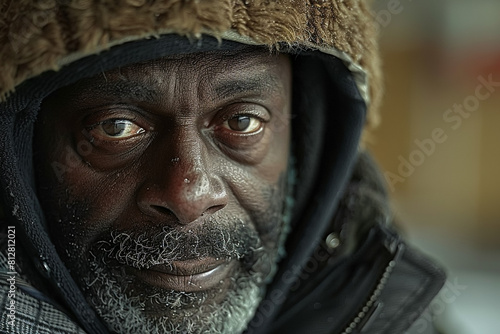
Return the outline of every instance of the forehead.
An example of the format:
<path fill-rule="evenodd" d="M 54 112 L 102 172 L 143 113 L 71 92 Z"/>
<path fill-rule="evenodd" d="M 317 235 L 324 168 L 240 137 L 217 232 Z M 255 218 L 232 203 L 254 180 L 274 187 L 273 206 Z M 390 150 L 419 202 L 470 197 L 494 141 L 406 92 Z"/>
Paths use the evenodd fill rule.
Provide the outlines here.
<path fill-rule="evenodd" d="M 277 68 L 284 60 L 285 56 L 271 52 L 265 49 L 253 47 L 249 47 L 242 50 L 232 52 L 228 51 L 221 52 L 217 51 L 170 56 L 160 58 L 153 60 L 133 64 L 113 69 L 95 77 L 91 80 L 108 81 L 111 79 L 119 80 L 125 78 L 142 78 L 146 80 L 151 79 L 150 74 L 159 73 L 166 75 L 170 75 L 174 74 L 178 76 L 183 74 L 187 77 L 198 77 L 202 79 L 218 77 L 224 77 L 228 75 L 232 75 L 271 71 Z"/>
<path fill-rule="evenodd" d="M 206 101 L 226 99 L 249 92 L 282 95 L 291 84 L 290 64 L 287 55 L 272 53 L 267 49 L 256 47 L 246 47 L 237 51 L 216 51 L 164 57 L 149 61 L 132 64 L 101 73 L 93 77 L 81 80 L 75 84 L 61 90 L 52 96 L 60 100 L 67 100 L 84 102 L 90 98 L 99 97 L 107 99 L 118 99 L 124 101 L 170 101 L 174 96 Z"/>
<path fill-rule="evenodd" d="M 239 91 L 263 91 L 282 86 L 290 81 L 288 56 L 271 52 L 267 49 L 249 46 L 237 51 L 215 51 L 182 55 L 169 56 L 116 68 L 82 80 L 64 90 L 66 97 L 83 93 L 84 96 L 101 95 L 114 96 L 118 98 L 129 97 L 138 98 L 142 100 L 156 98 L 159 91 L 163 93 L 168 86 L 170 95 L 182 94 L 187 90 L 208 93 L 208 90 L 222 97 Z"/>

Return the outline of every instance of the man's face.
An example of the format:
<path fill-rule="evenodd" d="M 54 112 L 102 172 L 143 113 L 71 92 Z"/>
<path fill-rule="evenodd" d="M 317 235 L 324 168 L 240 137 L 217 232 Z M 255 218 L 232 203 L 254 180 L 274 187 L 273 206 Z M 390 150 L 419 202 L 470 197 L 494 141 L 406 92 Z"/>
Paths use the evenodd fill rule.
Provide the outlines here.
<path fill-rule="evenodd" d="M 282 231 L 290 137 L 291 70 L 288 58 L 254 50 L 234 54 L 208 53 L 162 59 L 116 69 L 57 91 L 44 101 L 36 130 L 35 155 L 39 196 L 48 221 L 51 236 L 64 262 L 90 302 L 114 331 L 131 333 L 196 332 L 236 333 L 243 331 L 259 303 L 265 285 L 273 275 L 283 237 Z"/>

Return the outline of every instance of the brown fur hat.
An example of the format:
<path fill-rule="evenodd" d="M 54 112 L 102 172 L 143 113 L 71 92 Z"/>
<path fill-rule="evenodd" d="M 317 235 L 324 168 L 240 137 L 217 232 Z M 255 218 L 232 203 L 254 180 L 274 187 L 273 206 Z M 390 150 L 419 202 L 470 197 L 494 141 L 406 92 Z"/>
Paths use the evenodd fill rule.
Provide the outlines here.
<path fill-rule="evenodd" d="M 364 0 L 288 0 L 284 1 L 262 0 L 15 0 L 0 0 L 0 94 L 0 100 L 4 100 L 23 81 L 49 70 L 57 70 L 72 61 L 128 41 L 153 37 L 168 33 L 175 33 L 195 38 L 207 34 L 217 37 L 277 48 L 279 44 L 316 48 L 339 57 L 344 60 L 352 71 L 358 71 L 358 85 L 366 100 L 370 103 L 367 126 L 372 127 L 378 122 L 377 109 L 381 95 L 378 56 L 372 17 Z"/>

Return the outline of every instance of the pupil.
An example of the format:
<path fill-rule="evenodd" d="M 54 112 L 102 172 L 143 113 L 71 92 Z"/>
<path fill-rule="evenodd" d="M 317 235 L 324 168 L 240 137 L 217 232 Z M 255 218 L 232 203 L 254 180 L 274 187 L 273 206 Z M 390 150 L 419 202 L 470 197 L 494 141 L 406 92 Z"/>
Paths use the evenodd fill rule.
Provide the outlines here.
<path fill-rule="evenodd" d="M 250 123 L 250 117 L 246 116 L 239 116 L 230 120 L 229 124 L 232 129 L 238 131 L 243 131 L 248 128 L 248 127 Z"/>

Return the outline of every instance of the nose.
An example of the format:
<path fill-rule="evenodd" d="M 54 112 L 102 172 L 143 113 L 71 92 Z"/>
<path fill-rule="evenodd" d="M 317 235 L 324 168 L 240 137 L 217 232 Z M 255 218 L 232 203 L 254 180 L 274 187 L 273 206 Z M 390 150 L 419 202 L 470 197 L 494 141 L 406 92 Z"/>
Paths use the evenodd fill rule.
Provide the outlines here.
<path fill-rule="evenodd" d="M 155 167 L 147 181 L 140 188 L 137 197 L 138 206 L 143 213 L 156 220 L 167 221 L 173 221 L 178 224 L 185 225 L 195 221 L 201 217 L 206 217 L 225 207 L 228 199 L 227 193 L 222 181 L 218 176 L 214 174 L 210 167 L 214 163 L 209 161 L 207 154 L 203 150 L 203 144 L 197 143 L 189 143 L 176 150 L 176 156 L 167 158 Z"/>

